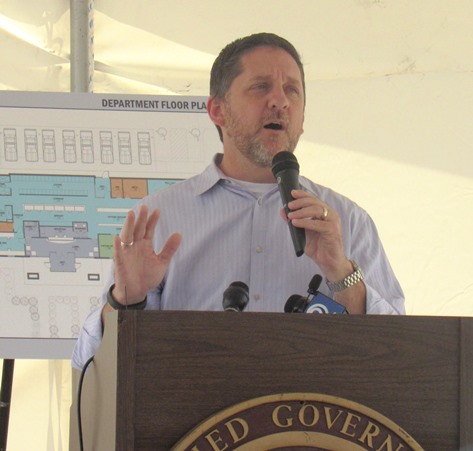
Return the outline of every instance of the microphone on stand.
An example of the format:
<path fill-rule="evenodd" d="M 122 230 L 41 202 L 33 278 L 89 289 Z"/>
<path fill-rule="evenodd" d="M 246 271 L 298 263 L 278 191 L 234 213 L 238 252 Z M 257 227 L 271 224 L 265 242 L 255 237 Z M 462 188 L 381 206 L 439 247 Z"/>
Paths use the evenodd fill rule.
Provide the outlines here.
<path fill-rule="evenodd" d="M 292 189 L 300 189 L 299 180 L 299 165 L 295 156 L 290 151 L 283 151 L 278 153 L 273 157 L 272 164 L 272 172 L 278 184 L 284 210 L 285 208 L 286 216 L 290 211 L 287 204 L 294 199 L 291 194 Z M 294 227 L 289 219 L 288 224 L 295 251 L 298 257 L 303 254 L 306 240 L 305 233 L 305 229 Z"/>
<path fill-rule="evenodd" d="M 247 285 L 243 282 L 239 281 L 235 281 L 230 284 L 223 294 L 223 298 L 222 303 L 224 311 L 232 311 L 239 312 L 243 311 L 248 303 L 249 299 L 249 289 Z"/>
<path fill-rule="evenodd" d="M 301 295 L 295 294 L 294 294 L 290 296 L 286 302 L 284 309 L 285 313 L 303 313 L 306 305 L 307 303 L 307 297 Z"/>
<path fill-rule="evenodd" d="M 317 291 L 322 281 L 322 276 L 316 273 L 309 284 L 308 293 L 307 297 L 295 294 L 290 296 L 285 304 L 284 311 L 287 313 L 303 313 L 326 314 L 349 314 L 345 307 L 332 299 Z"/>

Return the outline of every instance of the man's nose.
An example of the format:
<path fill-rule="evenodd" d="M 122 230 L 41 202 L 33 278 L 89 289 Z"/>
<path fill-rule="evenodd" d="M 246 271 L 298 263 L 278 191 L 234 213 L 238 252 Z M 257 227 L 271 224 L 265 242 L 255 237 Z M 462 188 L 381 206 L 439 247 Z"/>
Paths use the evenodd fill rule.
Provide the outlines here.
<path fill-rule="evenodd" d="M 268 101 L 270 109 L 286 109 L 289 105 L 289 100 L 286 92 L 283 86 L 273 86 L 269 94 L 269 101 Z"/>

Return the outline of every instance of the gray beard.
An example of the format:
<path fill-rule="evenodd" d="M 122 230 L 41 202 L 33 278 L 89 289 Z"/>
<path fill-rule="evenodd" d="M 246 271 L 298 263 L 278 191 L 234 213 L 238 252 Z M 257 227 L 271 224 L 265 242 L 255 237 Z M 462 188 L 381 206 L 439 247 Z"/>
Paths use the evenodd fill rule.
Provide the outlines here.
<path fill-rule="evenodd" d="M 247 147 L 240 149 L 241 152 L 246 158 L 257 166 L 263 168 L 271 167 L 272 161 L 273 156 L 269 153 L 261 143 L 257 141 L 253 141 L 249 143 Z"/>
<path fill-rule="evenodd" d="M 236 147 L 240 152 L 244 156 L 252 163 L 261 168 L 270 168 L 272 164 L 273 155 L 270 149 L 265 147 L 265 145 L 255 137 L 251 137 L 245 134 L 241 125 L 233 114 L 229 105 L 227 105 L 229 115 L 227 117 L 229 133 L 233 139 Z M 286 151 L 293 152 L 298 142 L 299 136 L 289 136 L 287 145 L 278 151 Z"/>
<path fill-rule="evenodd" d="M 238 146 L 241 153 L 250 161 L 257 166 L 263 168 L 270 168 L 272 165 L 272 161 L 274 156 L 271 151 L 266 148 L 260 141 L 256 140 L 252 140 L 245 145 L 247 146 Z M 284 151 L 294 152 L 298 139 L 293 143 L 291 139 L 286 146 L 277 152 Z"/>

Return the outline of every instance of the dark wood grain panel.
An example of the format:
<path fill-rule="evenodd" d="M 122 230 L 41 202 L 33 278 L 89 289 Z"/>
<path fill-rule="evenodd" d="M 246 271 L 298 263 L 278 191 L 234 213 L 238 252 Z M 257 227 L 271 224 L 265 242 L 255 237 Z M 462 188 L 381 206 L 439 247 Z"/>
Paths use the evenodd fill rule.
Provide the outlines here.
<path fill-rule="evenodd" d="M 129 427 L 120 420 L 133 407 L 134 446 L 136 450 L 167 450 L 196 424 L 220 410 L 247 399 L 275 393 L 296 392 L 312 392 L 328 394 L 356 401 L 381 413 L 402 427 L 427 449 L 459 450 L 460 401 L 459 396 L 460 365 L 471 375 L 472 368 L 461 351 L 460 318 L 389 316 L 341 316 L 265 314 L 236 314 L 224 312 L 126 312 L 127 321 L 121 320 L 119 331 L 119 346 L 126 356 L 119 370 L 124 378 L 134 377 L 134 393 L 126 392 L 124 403 L 133 398 L 133 403 L 118 413 L 117 439 L 128 443 L 130 439 Z M 466 319 L 468 331 L 472 322 Z M 129 364 L 135 367 L 134 376 Z"/>

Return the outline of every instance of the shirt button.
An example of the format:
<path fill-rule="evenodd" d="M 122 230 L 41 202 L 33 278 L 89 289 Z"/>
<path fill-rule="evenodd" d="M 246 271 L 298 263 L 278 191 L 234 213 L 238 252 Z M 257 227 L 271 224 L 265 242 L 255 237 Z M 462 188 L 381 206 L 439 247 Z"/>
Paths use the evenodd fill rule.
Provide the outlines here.
<path fill-rule="evenodd" d="M 255 301 L 257 301 L 261 299 L 261 298 L 260 294 L 256 294 L 253 296 Z"/>
<path fill-rule="evenodd" d="M 256 248 L 256 252 L 258 253 L 262 253 L 263 252 L 263 248 L 261 246 L 257 246 Z"/>
<path fill-rule="evenodd" d="M 260 207 L 263 203 L 263 202 L 262 198 L 258 198 L 258 205 L 260 205 Z"/>

